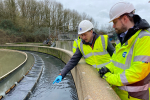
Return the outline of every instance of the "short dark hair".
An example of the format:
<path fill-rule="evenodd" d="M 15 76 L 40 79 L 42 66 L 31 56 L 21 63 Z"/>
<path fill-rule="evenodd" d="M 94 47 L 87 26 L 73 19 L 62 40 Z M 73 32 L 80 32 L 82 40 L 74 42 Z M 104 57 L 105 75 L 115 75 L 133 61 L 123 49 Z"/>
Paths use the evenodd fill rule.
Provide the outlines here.
<path fill-rule="evenodd" d="M 132 13 L 126 13 L 120 16 L 121 19 L 125 14 L 127 17 L 128 17 L 131 22 L 134 22 L 133 16 L 135 15 L 131 12 Z"/>

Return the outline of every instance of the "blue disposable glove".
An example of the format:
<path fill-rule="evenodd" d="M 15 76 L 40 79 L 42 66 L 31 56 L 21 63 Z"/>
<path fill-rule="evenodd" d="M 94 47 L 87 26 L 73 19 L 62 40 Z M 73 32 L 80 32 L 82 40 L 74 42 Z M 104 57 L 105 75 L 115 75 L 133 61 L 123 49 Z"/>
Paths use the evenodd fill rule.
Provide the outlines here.
<path fill-rule="evenodd" d="M 57 76 L 53 83 L 54 85 L 55 81 L 57 83 L 61 82 L 62 78 L 62 76 L 60 75 L 58 76 Z"/>

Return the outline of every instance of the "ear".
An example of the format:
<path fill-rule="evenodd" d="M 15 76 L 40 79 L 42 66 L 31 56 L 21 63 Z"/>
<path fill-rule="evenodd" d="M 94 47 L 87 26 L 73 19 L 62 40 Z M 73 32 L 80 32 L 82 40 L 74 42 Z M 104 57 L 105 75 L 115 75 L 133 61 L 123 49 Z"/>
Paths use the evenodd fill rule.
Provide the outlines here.
<path fill-rule="evenodd" d="M 126 23 L 130 20 L 129 19 L 126 15 L 122 17 L 124 18 L 123 19 L 124 23 Z"/>
<path fill-rule="evenodd" d="M 91 30 L 91 33 L 93 33 L 93 30 Z"/>

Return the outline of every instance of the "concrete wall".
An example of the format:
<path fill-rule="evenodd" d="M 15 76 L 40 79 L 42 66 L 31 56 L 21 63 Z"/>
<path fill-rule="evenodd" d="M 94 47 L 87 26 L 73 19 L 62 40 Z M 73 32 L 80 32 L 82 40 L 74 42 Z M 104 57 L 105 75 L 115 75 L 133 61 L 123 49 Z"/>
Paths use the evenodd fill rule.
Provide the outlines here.
<path fill-rule="evenodd" d="M 73 42 L 75 41 L 56 41 L 56 46 L 57 48 L 61 48 L 67 50 L 72 51 L 73 46 Z"/>
<path fill-rule="evenodd" d="M 113 90 L 105 80 L 101 78 L 100 77 L 97 71 L 92 66 L 88 65 L 85 63 L 84 59 L 81 59 L 78 65 L 71 71 L 72 75 L 73 76 L 77 91 L 79 100 L 120 100 L 119 98 Z M 0 46 L 0 48 L 10 49 L 21 50 L 28 50 L 40 52 L 46 53 L 57 57 L 66 63 L 69 61 L 73 54 L 73 53 L 67 50 L 62 49 L 58 48 L 49 47 L 43 46 Z"/>

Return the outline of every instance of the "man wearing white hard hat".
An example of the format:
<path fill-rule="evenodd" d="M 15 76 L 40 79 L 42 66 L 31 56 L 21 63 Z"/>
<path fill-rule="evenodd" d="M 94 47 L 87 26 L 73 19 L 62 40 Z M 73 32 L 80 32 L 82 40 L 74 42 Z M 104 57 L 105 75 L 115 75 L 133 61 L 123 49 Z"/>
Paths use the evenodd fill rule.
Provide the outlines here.
<path fill-rule="evenodd" d="M 61 80 L 65 77 L 67 73 L 77 65 L 79 61 L 82 57 L 83 56 L 87 64 L 91 65 L 98 70 L 102 67 L 109 63 L 111 57 L 114 51 L 115 50 L 113 46 L 108 39 L 108 36 L 106 35 L 102 35 L 100 36 L 94 32 L 93 33 L 93 28 L 94 28 L 92 23 L 88 20 L 85 20 L 81 21 L 78 27 L 78 34 L 81 35 L 82 39 L 82 41 L 78 43 L 78 48 L 77 48 L 75 53 L 70 60 L 65 66 L 62 70 L 59 76 L 57 76 L 53 83 L 54 85 L 55 81 L 57 83 L 61 82 Z"/>
<path fill-rule="evenodd" d="M 119 96 L 122 100 L 150 100 L 149 96 L 150 78 L 150 33 L 147 29 L 149 30 L 150 26 L 146 20 L 141 18 L 140 16 L 134 13 L 135 8 L 134 7 L 131 3 L 127 2 L 118 2 L 111 8 L 109 14 L 110 18 L 110 22 L 113 22 L 113 28 L 115 29 L 119 39 L 116 43 L 116 49 L 109 64 L 105 65 L 105 67 L 101 68 L 99 72 L 101 77 L 105 79 L 109 84 L 116 86 L 114 89 Z"/>

